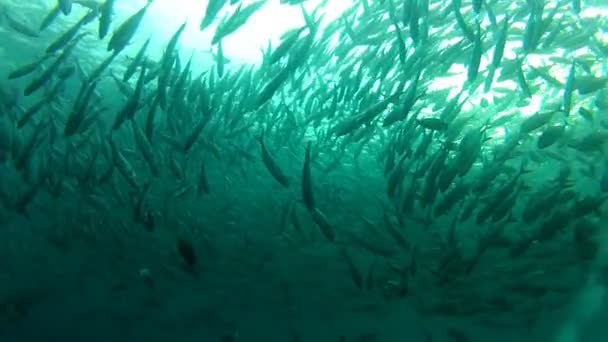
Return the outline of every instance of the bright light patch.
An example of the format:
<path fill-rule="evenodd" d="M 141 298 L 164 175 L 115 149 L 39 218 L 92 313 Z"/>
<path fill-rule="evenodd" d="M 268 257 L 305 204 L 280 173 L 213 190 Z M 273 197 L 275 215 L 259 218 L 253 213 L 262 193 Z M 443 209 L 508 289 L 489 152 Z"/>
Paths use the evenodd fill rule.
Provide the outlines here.
<path fill-rule="evenodd" d="M 207 6 L 208 1 L 194 0 L 154 0 L 138 33 L 136 44 L 152 36 L 151 51 L 158 58 L 167 42 L 182 23 L 187 20 L 187 25 L 181 37 L 179 44 L 184 58 L 193 57 L 194 65 L 204 66 L 214 63 L 213 54 L 217 52 L 217 46 L 212 46 L 211 41 L 218 24 L 222 18 L 229 16 L 236 11 L 239 5 L 226 5 L 222 11 L 217 15 L 213 24 L 201 32 L 199 28 Z M 260 10 L 250 17 L 246 24 L 224 39 L 222 43 L 224 54 L 231 61 L 232 67 L 244 63 L 259 63 L 262 57 L 261 50 L 267 48 L 269 40 L 275 48 L 280 40 L 280 36 L 289 29 L 305 25 L 300 6 L 281 5 L 279 1 L 269 0 Z M 115 7 L 116 19 L 119 24 L 146 4 L 147 0 L 135 0 L 131 1 L 117 1 Z M 323 24 L 330 22 L 343 13 L 346 8 L 352 6 L 352 0 L 331 1 L 320 11 L 325 14 Z M 320 4 L 322 0 L 310 0 L 305 3 L 305 8 L 310 13 Z M 242 0 L 242 7 L 256 1 L 248 0 Z"/>

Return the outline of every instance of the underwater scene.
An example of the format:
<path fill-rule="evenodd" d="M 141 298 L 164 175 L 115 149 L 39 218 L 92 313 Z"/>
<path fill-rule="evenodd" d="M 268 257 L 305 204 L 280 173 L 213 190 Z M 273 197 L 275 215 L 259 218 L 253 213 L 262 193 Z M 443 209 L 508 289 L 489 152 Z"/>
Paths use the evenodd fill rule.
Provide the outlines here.
<path fill-rule="evenodd" d="M 0 0 L 0 342 L 53 341 L 217 341 L 454 342 L 499 341 L 608 342 L 608 0 Z"/>

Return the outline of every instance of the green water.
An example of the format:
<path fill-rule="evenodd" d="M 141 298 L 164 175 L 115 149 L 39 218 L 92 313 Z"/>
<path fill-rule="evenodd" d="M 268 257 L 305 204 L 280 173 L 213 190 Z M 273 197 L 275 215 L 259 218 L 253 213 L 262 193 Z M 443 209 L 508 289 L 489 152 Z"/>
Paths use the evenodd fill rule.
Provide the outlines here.
<path fill-rule="evenodd" d="M 193 1 L 0 1 L 0 341 L 162 341 L 560 341 L 604 341 L 608 278 L 607 250 L 608 149 L 608 10 L 601 1 L 406 0 L 306 1 Z"/>

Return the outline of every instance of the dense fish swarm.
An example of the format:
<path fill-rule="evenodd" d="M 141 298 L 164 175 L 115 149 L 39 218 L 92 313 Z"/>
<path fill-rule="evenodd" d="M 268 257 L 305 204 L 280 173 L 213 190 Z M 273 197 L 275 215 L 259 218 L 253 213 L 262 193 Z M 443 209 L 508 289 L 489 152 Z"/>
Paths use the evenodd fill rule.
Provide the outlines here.
<path fill-rule="evenodd" d="M 117 1 L 57 0 L 47 13 L 1 4 L 2 40 L 34 41 L 38 54 L 11 62 L 0 83 L 0 336 L 30 318 L 37 309 L 66 304 L 74 326 L 101 317 L 120 326 L 123 337 L 136 320 L 167 312 L 167 319 L 155 318 L 156 325 L 168 333 L 199 328 L 223 341 L 238 341 L 246 312 L 266 312 L 290 332 L 282 340 L 301 341 L 298 325 L 311 316 L 329 321 L 359 316 L 384 317 L 409 307 L 415 314 L 419 332 L 403 332 L 431 340 L 437 332 L 423 328 L 431 319 L 464 319 L 482 328 L 533 331 L 539 318 L 565 308 L 591 274 L 608 284 L 607 262 L 599 257 L 606 234 L 608 187 L 608 20 L 600 14 L 585 15 L 585 1 L 429 0 L 357 0 L 335 19 L 326 19 L 325 2 L 280 1 L 281 5 L 300 8 L 304 24 L 282 34 L 279 44 L 262 47 L 263 63 L 235 65 L 223 53 L 222 40 L 248 28 L 269 1 L 209 0 L 200 23 L 184 21 L 165 42 L 139 33 L 155 1 L 142 2 L 138 10 L 126 16 L 116 14 Z M 215 65 L 194 65 L 189 54 L 180 51 L 180 41 L 187 26 L 211 31 Z M 330 340 L 380 341 L 383 331 L 368 331 L 337 331 Z M 452 325 L 440 333 L 454 341 L 471 341 L 468 330 Z M 83 62 L 89 49 L 102 49 L 106 55 L 90 68 Z M 160 57 L 150 54 L 150 42 L 164 46 Z M 92 302 L 64 304 L 75 293 Z"/>

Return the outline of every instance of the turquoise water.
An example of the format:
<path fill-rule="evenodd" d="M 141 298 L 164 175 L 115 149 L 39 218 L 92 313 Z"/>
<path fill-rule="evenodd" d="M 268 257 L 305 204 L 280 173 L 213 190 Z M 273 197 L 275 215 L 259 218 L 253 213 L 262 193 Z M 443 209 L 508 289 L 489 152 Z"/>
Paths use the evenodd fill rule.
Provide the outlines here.
<path fill-rule="evenodd" d="M 608 282 L 607 208 L 608 190 L 608 61 L 608 12 L 602 1 L 397 1 L 168 1 L 0 1 L 0 341 L 120 341 L 124 340 L 229 341 L 604 341 Z"/>

